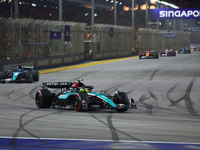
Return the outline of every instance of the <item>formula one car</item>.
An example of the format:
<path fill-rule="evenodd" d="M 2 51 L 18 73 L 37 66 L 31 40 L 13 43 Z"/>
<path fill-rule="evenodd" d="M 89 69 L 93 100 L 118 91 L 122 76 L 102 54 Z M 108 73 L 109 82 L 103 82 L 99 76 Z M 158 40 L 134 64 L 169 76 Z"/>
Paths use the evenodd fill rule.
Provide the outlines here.
<path fill-rule="evenodd" d="M 95 109 L 114 109 L 118 112 L 124 112 L 131 108 L 137 108 L 137 107 L 133 99 L 129 100 L 127 95 L 125 92 L 117 91 L 115 92 L 113 96 L 105 95 L 105 91 L 97 92 L 92 92 L 93 86 L 86 86 L 82 83 L 83 79 L 78 79 L 74 82 L 43 82 L 43 86 L 41 87 L 42 89 L 36 92 L 35 98 L 36 106 L 39 108 L 50 108 L 50 107 L 54 108 L 73 109 L 76 111 L 83 111 Z M 59 88 L 62 90 L 58 93 L 53 93 L 49 90 L 46 88 Z"/>
<path fill-rule="evenodd" d="M 200 46 L 196 46 L 198 47 L 194 48 L 194 51 L 200 51 Z"/>
<path fill-rule="evenodd" d="M 167 56 L 176 56 L 176 51 L 175 51 L 172 49 L 167 49 L 161 52 L 160 53 L 160 57 Z"/>
<path fill-rule="evenodd" d="M 191 50 L 186 47 L 187 48 L 183 48 L 180 50 L 178 50 L 178 54 L 190 54 L 191 52 Z"/>
<path fill-rule="evenodd" d="M 34 81 L 39 81 L 39 74 L 38 70 L 33 70 L 33 66 L 25 66 L 17 65 L 19 66 L 15 66 L 13 70 L 8 70 L 0 72 L 0 81 L 1 83 L 12 82 L 25 82 L 32 83 Z"/>
<path fill-rule="evenodd" d="M 159 53 L 153 50 L 149 50 L 143 53 L 139 54 L 139 59 L 158 59 L 159 58 L 158 54 Z"/>

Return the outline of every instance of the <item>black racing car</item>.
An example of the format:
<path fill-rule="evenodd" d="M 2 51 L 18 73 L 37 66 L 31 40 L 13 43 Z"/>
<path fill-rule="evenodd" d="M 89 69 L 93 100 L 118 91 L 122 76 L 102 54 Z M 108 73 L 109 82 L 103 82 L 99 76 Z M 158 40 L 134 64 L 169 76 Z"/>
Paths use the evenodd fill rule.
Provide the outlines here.
<path fill-rule="evenodd" d="M 191 50 L 186 47 L 187 48 L 183 48 L 180 50 L 178 50 L 178 54 L 190 54 L 191 52 Z"/>
<path fill-rule="evenodd" d="M 19 66 L 15 66 L 13 70 L 8 70 L 0 72 L 0 81 L 1 83 L 12 82 L 25 82 L 32 83 L 34 81 L 39 81 L 39 74 L 38 70 L 34 70 L 33 67 L 34 66 L 25 66 L 17 65 Z"/>
<path fill-rule="evenodd" d="M 158 59 L 159 57 L 158 52 L 157 52 L 154 50 L 149 50 L 140 54 L 139 55 L 139 59 Z"/>
<path fill-rule="evenodd" d="M 126 111 L 131 108 L 137 108 L 135 103 L 133 99 L 129 100 L 127 95 L 125 92 L 117 91 L 115 92 L 113 96 L 105 95 L 105 91 L 97 92 L 92 92 L 93 86 L 86 86 L 80 81 L 84 81 L 81 79 L 79 79 L 75 82 L 44 82 L 42 88 L 36 92 L 35 100 L 37 108 L 50 108 L 50 107 L 54 108 L 73 109 L 76 111 L 83 111 L 95 109 L 114 109 L 119 112 L 123 112 Z M 60 92 L 56 93 L 52 92 L 46 88 L 60 88 L 61 90 Z"/>
<path fill-rule="evenodd" d="M 167 49 L 161 52 L 160 53 L 160 57 L 169 56 L 176 56 L 176 51 L 175 51 L 172 49 Z"/>

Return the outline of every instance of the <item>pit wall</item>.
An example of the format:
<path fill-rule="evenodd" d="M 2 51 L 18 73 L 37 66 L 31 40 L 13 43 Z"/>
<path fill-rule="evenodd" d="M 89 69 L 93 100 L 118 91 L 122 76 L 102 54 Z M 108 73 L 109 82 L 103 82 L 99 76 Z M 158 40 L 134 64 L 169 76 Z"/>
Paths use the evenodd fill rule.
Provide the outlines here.
<path fill-rule="evenodd" d="M 138 53 L 141 53 L 147 50 L 155 50 L 158 52 L 165 50 L 167 47 L 171 47 L 172 49 L 177 50 L 181 49 L 183 47 L 189 47 L 190 45 L 190 33 L 188 32 L 178 31 L 174 31 L 172 32 L 177 34 L 176 38 L 164 38 L 163 34 L 168 32 L 165 30 L 158 30 L 141 28 L 138 30 L 137 37 Z"/>

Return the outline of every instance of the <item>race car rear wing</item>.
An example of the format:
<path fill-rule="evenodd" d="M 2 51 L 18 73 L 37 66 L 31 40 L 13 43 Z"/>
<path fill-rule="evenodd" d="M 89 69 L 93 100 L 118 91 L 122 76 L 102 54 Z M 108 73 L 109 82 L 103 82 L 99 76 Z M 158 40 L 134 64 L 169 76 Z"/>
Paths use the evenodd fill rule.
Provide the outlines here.
<path fill-rule="evenodd" d="M 33 66 L 22 66 L 22 68 L 33 69 Z M 14 66 L 14 68 L 17 68 L 17 66 Z"/>
<path fill-rule="evenodd" d="M 70 82 L 44 82 L 42 83 L 44 87 L 53 88 L 67 88 L 71 87 L 72 83 Z"/>

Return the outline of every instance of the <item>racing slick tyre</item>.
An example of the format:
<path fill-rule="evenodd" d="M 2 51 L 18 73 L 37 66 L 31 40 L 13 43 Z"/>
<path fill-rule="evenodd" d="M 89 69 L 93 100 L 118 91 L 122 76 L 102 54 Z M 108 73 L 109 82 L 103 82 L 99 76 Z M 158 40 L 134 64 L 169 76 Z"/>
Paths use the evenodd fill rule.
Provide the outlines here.
<path fill-rule="evenodd" d="M 88 109 L 89 101 L 87 94 L 83 93 L 77 93 L 79 94 L 75 96 L 73 100 L 73 104 L 74 110 L 78 112 L 79 111 L 86 111 Z M 80 95 L 80 99 L 79 97 Z"/>
<path fill-rule="evenodd" d="M 142 55 L 143 54 L 139 54 L 139 59 L 141 59 Z"/>
<path fill-rule="evenodd" d="M 38 70 L 33 70 L 32 73 L 33 77 L 33 81 L 39 81 L 39 74 Z"/>
<path fill-rule="evenodd" d="M 174 52 L 173 56 L 176 56 L 176 52 Z"/>
<path fill-rule="evenodd" d="M 159 57 L 157 52 L 154 56 L 155 59 L 158 59 Z"/>
<path fill-rule="evenodd" d="M 157 52 L 156 56 L 157 60 L 159 58 L 159 54 Z"/>
<path fill-rule="evenodd" d="M 35 98 L 36 106 L 39 108 L 50 108 L 50 107 L 52 104 L 52 95 L 50 91 L 46 89 L 42 89 L 44 90 L 37 91 L 36 94 Z"/>
<path fill-rule="evenodd" d="M 0 72 L 0 81 L 1 83 L 5 83 L 5 81 L 1 81 L 1 79 L 5 79 L 6 77 L 6 72 Z"/>
<path fill-rule="evenodd" d="M 26 75 L 26 82 L 31 83 L 33 82 L 33 76 L 32 72 L 27 72 Z"/>
<path fill-rule="evenodd" d="M 123 109 L 116 109 L 117 112 L 124 112 L 128 110 L 130 104 L 127 94 L 124 92 L 119 92 L 119 96 L 120 100 L 119 100 L 121 104 L 123 104 L 128 107 L 125 108 Z"/>

